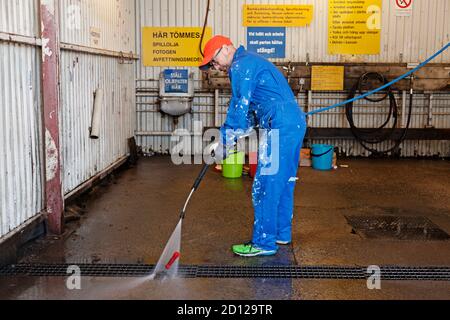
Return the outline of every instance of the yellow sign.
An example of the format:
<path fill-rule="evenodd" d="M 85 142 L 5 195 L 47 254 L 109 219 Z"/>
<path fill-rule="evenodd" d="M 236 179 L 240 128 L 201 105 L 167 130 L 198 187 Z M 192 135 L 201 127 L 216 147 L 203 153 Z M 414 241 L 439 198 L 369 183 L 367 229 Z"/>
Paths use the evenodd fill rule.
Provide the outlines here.
<path fill-rule="evenodd" d="M 313 17 L 313 5 L 244 5 L 243 12 L 243 26 L 252 27 L 302 27 L 310 24 Z"/>
<path fill-rule="evenodd" d="M 202 32 L 202 28 L 188 27 L 144 27 L 142 31 L 142 50 L 143 62 L 144 66 L 199 66 L 202 60 L 202 58 L 199 47 Z M 204 45 L 212 38 L 212 32 L 211 28 L 206 28 L 205 35 L 202 44 Z"/>
<path fill-rule="evenodd" d="M 342 91 L 344 88 L 344 66 L 313 66 L 312 70 L 311 91 Z"/>
<path fill-rule="evenodd" d="M 328 53 L 332 55 L 335 54 L 380 54 L 380 49 L 381 17 L 382 0 L 329 0 Z"/>

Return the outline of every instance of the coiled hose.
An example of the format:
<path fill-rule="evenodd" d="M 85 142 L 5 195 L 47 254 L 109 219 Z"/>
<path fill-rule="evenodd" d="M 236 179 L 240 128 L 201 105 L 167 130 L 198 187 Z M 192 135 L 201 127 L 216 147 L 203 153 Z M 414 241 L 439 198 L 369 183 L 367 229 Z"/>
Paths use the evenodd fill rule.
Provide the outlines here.
<path fill-rule="evenodd" d="M 376 128 L 358 128 L 355 124 L 353 116 L 353 103 L 356 93 L 362 94 L 361 93 L 368 80 L 374 79 L 379 81 L 385 86 L 388 82 L 385 77 L 381 74 L 377 72 L 369 72 L 362 75 L 351 91 L 348 98 L 351 102 L 346 105 L 346 116 L 353 134 L 359 143 L 367 150 L 376 155 L 383 155 L 396 150 L 404 140 L 410 124 L 413 98 L 413 90 L 410 91 L 410 101 L 407 125 L 403 130 L 401 135 L 398 140 L 392 139 L 397 126 L 399 113 L 396 99 L 390 87 L 388 87 L 386 92 L 381 98 L 371 98 L 368 96 L 364 97 L 365 100 L 373 102 L 379 102 L 383 101 L 389 97 L 389 111 L 386 119 L 382 125 Z M 380 151 L 369 145 L 379 144 L 388 140 L 392 140 L 395 141 L 395 145 L 387 150 Z M 392 127 L 385 134 L 380 134 L 392 120 L 393 119 Z"/>

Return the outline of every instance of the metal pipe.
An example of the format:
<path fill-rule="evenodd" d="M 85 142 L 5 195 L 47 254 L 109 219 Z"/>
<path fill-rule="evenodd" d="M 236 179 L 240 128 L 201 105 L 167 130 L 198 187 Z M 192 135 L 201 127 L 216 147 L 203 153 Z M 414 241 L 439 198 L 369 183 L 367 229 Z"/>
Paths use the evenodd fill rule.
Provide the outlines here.
<path fill-rule="evenodd" d="M 307 102 L 306 111 L 307 112 L 309 112 L 311 109 L 313 105 L 313 101 L 312 90 L 308 90 Z M 310 126 L 312 121 L 311 117 L 308 117 L 307 120 L 307 125 Z"/>
<path fill-rule="evenodd" d="M 100 136 L 101 118 L 102 114 L 103 100 L 104 93 L 102 88 L 98 88 L 95 93 L 94 104 L 91 123 L 90 134 L 90 138 L 93 139 L 98 139 Z"/>
<path fill-rule="evenodd" d="M 139 56 L 137 55 L 132 52 L 127 53 L 125 52 L 108 50 L 85 46 L 67 43 L 61 43 L 61 49 L 64 50 L 77 52 L 86 53 L 105 56 L 119 58 L 127 60 L 139 60 Z"/>
<path fill-rule="evenodd" d="M 63 50 L 70 51 L 100 55 L 119 58 L 131 60 L 139 60 L 140 57 L 132 52 L 127 53 L 127 52 L 114 51 L 110 50 L 96 48 L 87 46 L 83 46 L 74 44 L 61 42 L 60 45 L 60 49 Z M 39 38 L 22 35 L 0 32 L 0 41 L 29 45 L 38 47 L 42 46 L 42 42 L 41 38 Z"/>
<path fill-rule="evenodd" d="M 433 93 L 430 92 L 429 97 L 428 111 L 427 118 L 427 123 L 426 127 L 428 128 L 432 128 L 433 127 L 432 123 L 433 119 Z"/>
<path fill-rule="evenodd" d="M 214 93 L 214 123 L 216 127 L 220 125 L 219 122 L 219 91 L 217 88 Z"/>
<path fill-rule="evenodd" d="M 402 116 L 401 127 L 404 128 L 405 128 L 406 124 L 406 120 L 405 116 L 406 110 L 406 91 L 402 91 L 402 113 L 401 118 Z"/>
<path fill-rule="evenodd" d="M 28 45 L 35 46 L 41 46 L 42 42 L 40 38 L 31 37 L 27 36 L 8 33 L 2 32 L 0 32 L 0 41 L 15 43 Z"/>

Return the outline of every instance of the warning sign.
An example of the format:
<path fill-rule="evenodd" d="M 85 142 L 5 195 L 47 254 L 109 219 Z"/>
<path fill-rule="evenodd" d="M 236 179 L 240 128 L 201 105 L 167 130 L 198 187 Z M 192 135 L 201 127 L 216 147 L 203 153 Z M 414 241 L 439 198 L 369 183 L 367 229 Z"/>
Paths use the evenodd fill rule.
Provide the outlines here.
<path fill-rule="evenodd" d="M 412 3 L 412 0 L 395 0 L 398 8 L 402 9 L 406 9 L 410 7 Z"/>
<path fill-rule="evenodd" d="M 196 67 L 200 65 L 202 58 L 199 47 L 202 32 L 202 28 L 182 27 L 144 27 L 142 31 L 143 42 L 142 49 L 143 62 L 144 66 L 191 66 Z M 211 28 L 206 28 L 205 35 L 203 41 L 204 46 L 211 37 L 212 33 Z"/>
<path fill-rule="evenodd" d="M 413 0 L 394 0 L 396 5 L 396 16 L 411 16 L 412 12 L 412 4 Z"/>
<path fill-rule="evenodd" d="M 244 5 L 243 10 L 243 26 L 252 27 L 302 27 L 310 24 L 313 17 L 313 5 Z"/>
<path fill-rule="evenodd" d="M 381 32 L 381 14 L 382 0 L 329 0 L 329 4 L 328 49 L 329 54 L 380 54 Z"/>
<path fill-rule="evenodd" d="M 311 91 L 342 91 L 344 88 L 344 66 L 312 66 L 312 72 Z"/>

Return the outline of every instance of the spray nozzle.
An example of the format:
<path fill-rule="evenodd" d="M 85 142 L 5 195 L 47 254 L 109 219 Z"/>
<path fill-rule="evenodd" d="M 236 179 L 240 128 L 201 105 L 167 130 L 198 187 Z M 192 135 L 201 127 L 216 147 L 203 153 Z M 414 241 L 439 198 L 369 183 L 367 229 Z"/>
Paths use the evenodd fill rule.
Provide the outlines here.
<path fill-rule="evenodd" d="M 174 253 L 169 261 L 166 265 L 165 267 L 167 271 L 168 270 L 169 270 L 175 262 L 180 257 L 180 253 L 177 251 L 175 252 Z"/>

